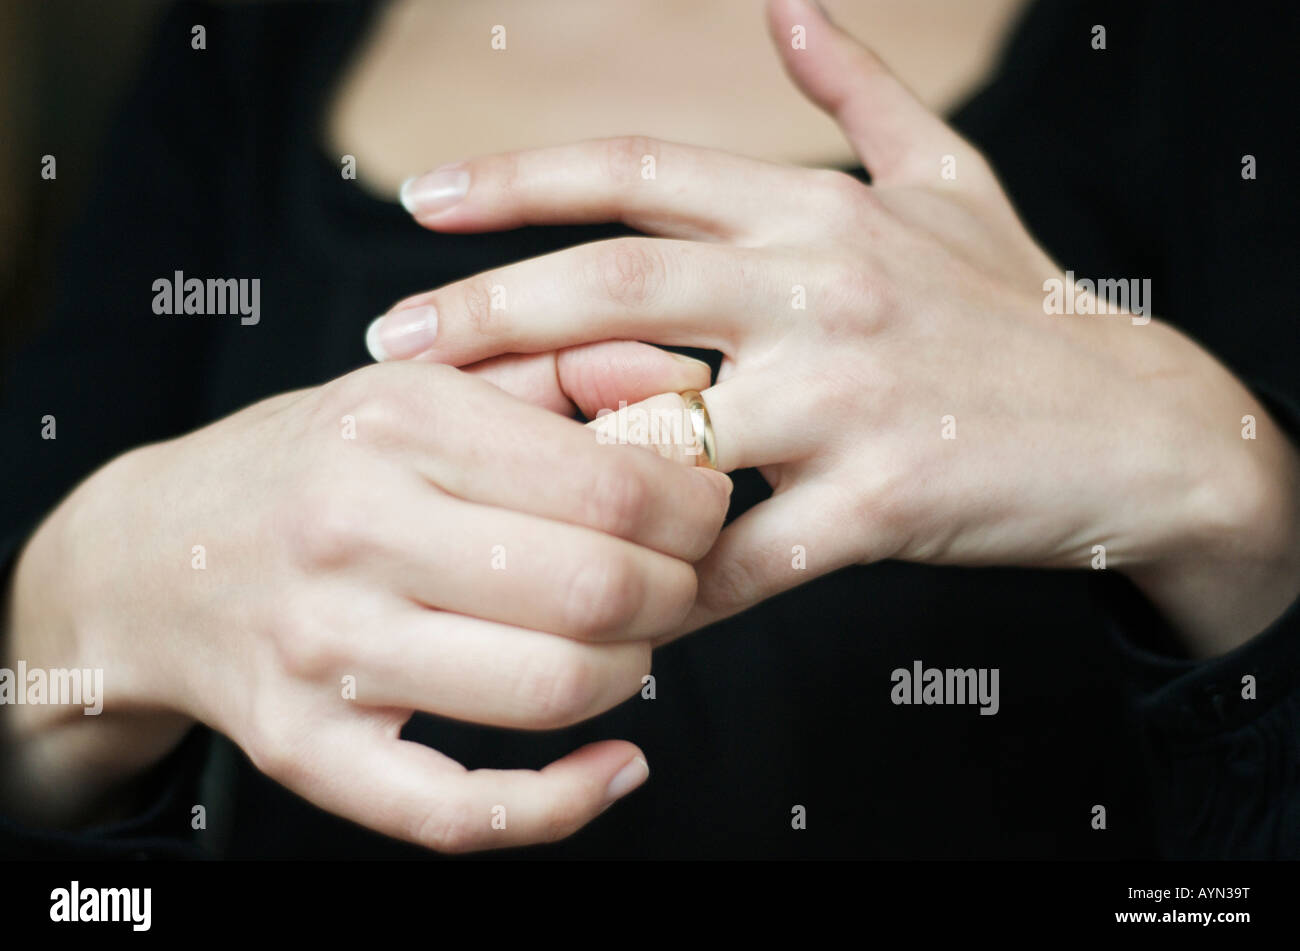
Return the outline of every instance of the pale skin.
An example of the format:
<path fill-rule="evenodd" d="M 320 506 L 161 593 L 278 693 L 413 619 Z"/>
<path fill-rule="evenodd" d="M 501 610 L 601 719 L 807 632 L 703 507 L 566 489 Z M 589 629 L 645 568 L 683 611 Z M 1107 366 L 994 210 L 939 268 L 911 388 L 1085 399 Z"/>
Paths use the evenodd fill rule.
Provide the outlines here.
<path fill-rule="evenodd" d="M 650 668 L 650 643 L 686 618 L 697 590 L 692 566 L 716 540 L 731 490 L 728 477 L 628 446 L 600 446 L 578 422 L 512 397 L 487 381 L 496 375 L 401 363 L 366 368 L 321 387 L 271 398 L 188 436 L 126 453 L 87 481 L 46 521 L 22 554 L 11 592 L 5 659 L 24 658 L 30 667 L 90 667 L 105 670 L 105 713 L 93 718 L 67 706 L 16 706 L 5 710 L 7 809 L 33 822 L 64 822 L 102 810 L 119 784 L 170 750 L 195 720 L 235 739 L 260 769 L 314 803 L 387 834 L 448 852 L 548 841 L 570 833 L 645 780 L 648 767 L 638 747 L 620 740 L 591 744 L 539 771 L 473 770 L 397 734 L 415 710 L 504 727 L 549 730 L 588 718 L 635 694 Z M 632 371 L 604 392 L 583 356 L 552 360 L 547 382 L 511 373 L 505 383 L 536 403 L 572 391 L 581 410 L 600 397 L 642 398 L 668 387 L 705 385 L 708 367 L 635 343 L 585 350 L 594 361 Z M 498 803 L 508 811 L 504 830 L 489 825 Z"/>
<path fill-rule="evenodd" d="M 554 145 L 630 132 L 791 164 L 850 165 L 857 159 L 836 122 L 812 107 L 785 76 L 766 31 L 760 0 L 502 0 L 487 6 L 461 0 L 398 0 L 382 11 L 364 48 L 342 76 L 322 127 L 331 155 L 354 154 L 360 183 L 387 199 L 409 175 L 470 156 Z M 866 38 L 927 105 L 941 113 L 955 105 L 988 76 L 1009 23 L 1025 4 L 1022 0 L 826 0 L 831 12 L 848 31 Z M 492 27 L 506 26 L 506 52 L 491 48 Z"/>
<path fill-rule="evenodd" d="M 384 355 L 469 365 L 485 358 L 622 338 L 721 350 L 725 357 L 718 383 L 706 392 L 724 469 L 758 467 L 775 496 L 729 527 L 700 566 L 700 597 L 681 633 L 733 614 L 823 572 L 888 558 L 939 564 L 1087 568 L 1104 545 L 1108 568 L 1129 574 L 1180 632 L 1193 656 L 1229 651 L 1273 621 L 1300 592 L 1297 453 L 1246 388 L 1196 344 L 1162 321 L 1047 315 L 1043 282 L 1065 276 L 1024 230 L 984 158 L 925 107 L 871 52 L 799 0 L 769 3 L 771 32 L 794 84 L 836 120 L 874 180 L 871 188 L 840 172 L 797 168 L 641 137 L 626 137 L 476 158 L 419 177 L 404 187 L 404 200 L 420 225 L 459 234 L 537 224 L 620 221 L 656 237 L 613 240 L 526 261 L 402 301 L 371 333 Z M 494 286 L 506 287 L 513 306 L 484 315 L 472 304 Z M 1265 421 L 1257 440 L 1241 439 L 1244 416 Z M 794 545 L 808 551 L 808 570 L 790 570 Z M 808 49 L 795 49 L 787 38 L 805 25 Z M 653 180 L 641 174 L 648 156 L 656 163 Z"/>
<path fill-rule="evenodd" d="M 1129 573 L 1202 657 L 1231 649 L 1269 624 L 1300 590 L 1297 454 L 1239 380 L 1166 323 L 1044 315 L 1041 282 L 1061 271 L 1022 229 L 987 165 L 864 48 L 797 0 L 770 3 L 768 24 L 793 85 L 835 119 L 835 137 L 770 137 L 771 115 L 708 150 L 643 136 L 566 144 L 480 141 L 486 151 L 517 150 L 459 162 L 467 194 L 448 205 L 446 187 L 407 189 L 419 225 L 459 233 L 543 223 L 623 220 L 652 236 L 564 251 L 404 300 L 382 340 L 389 361 L 318 389 L 273 398 L 186 437 L 133 452 L 94 474 L 48 518 L 24 551 L 11 587 L 3 657 L 45 666 L 102 666 L 115 680 L 100 719 L 35 707 L 5 719 L 14 768 L 5 806 L 36 821 L 72 824 L 114 808 L 124 782 L 166 753 L 196 719 L 228 734 L 269 774 L 315 803 L 390 835 L 449 852 L 544 841 L 571 833 L 645 777 L 640 750 L 620 740 L 587 746 L 540 772 L 468 770 L 396 734 L 413 709 L 524 729 L 556 727 L 599 713 L 637 691 L 651 647 L 840 566 L 892 557 L 932 563 L 1089 567 L 1093 544 L 1107 545 L 1109 568 Z M 705 389 L 725 470 L 758 466 L 776 493 L 719 535 L 727 480 L 632 447 L 603 447 L 565 416 L 691 388 Z M 340 94 L 328 134 L 347 141 L 359 115 L 376 116 L 370 155 L 352 147 L 373 186 L 393 187 L 410 169 L 462 158 L 437 149 L 474 140 L 470 126 L 442 130 L 434 147 L 361 107 L 390 73 L 433 84 L 398 42 L 433 5 L 394 8 L 408 29 L 382 31 Z M 959 70 L 912 69 L 930 106 L 959 95 L 984 62 L 1012 4 L 982 6 L 985 47 Z M 488 556 L 502 536 L 549 557 L 532 570 L 490 574 Z M 702 345 L 725 353 L 721 380 L 641 344 Z M 580 109 L 604 136 L 631 122 L 625 89 L 604 110 Z M 873 186 L 788 162 L 854 162 L 871 170 Z M 700 143 L 665 110 L 640 130 Z M 704 56 L 676 55 L 676 79 L 698 93 L 711 87 L 690 65 Z M 508 288 L 512 306 L 501 314 L 477 306 L 495 283 Z M 440 546 L 416 529 L 425 523 L 458 526 Z M 468 440 L 464 420 L 494 420 L 485 440 Z M 410 316 L 428 304 L 437 309 L 436 336 Z M 700 113 L 730 114 L 731 101 L 695 98 Z M 571 93 L 535 82 L 507 98 Z M 190 546 L 205 539 L 210 566 L 192 570 Z M 490 829 L 492 805 L 509 803 L 508 829 Z M 339 699 L 340 676 L 356 672 L 357 700 Z M 791 25 L 806 26 L 809 50 L 790 50 Z M 808 571 L 790 571 L 791 546 L 807 548 Z M 466 550 L 481 551 L 482 573 L 465 579 Z M 1240 440 L 1240 418 L 1259 419 L 1258 440 Z M 340 439 L 339 419 L 357 417 L 358 440 Z M 657 160 L 653 182 L 638 175 L 645 154 Z M 956 180 L 938 175 L 945 155 L 956 159 Z M 791 307 L 793 285 L 806 288 L 807 309 Z M 583 565 L 619 565 L 592 582 Z M 946 415 L 955 417 L 957 439 L 941 438 Z M 590 46 L 606 49 L 607 23 Z"/>

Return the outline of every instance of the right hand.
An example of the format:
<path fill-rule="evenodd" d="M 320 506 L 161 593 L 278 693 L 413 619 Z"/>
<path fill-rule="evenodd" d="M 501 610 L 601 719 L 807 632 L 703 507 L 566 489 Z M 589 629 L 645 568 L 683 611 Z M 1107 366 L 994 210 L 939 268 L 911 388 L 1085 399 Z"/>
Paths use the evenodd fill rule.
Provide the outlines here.
<path fill-rule="evenodd" d="M 650 641 L 681 623 L 697 594 L 693 563 L 709 549 L 723 523 L 731 484 L 725 476 L 632 447 L 603 446 L 579 423 L 520 400 L 471 375 L 443 366 L 400 362 L 364 368 L 320 387 L 273 397 L 184 437 L 131 451 L 94 474 L 49 517 L 25 548 L 14 577 L 3 656 L 37 666 L 102 667 L 106 694 L 101 718 L 62 708 L 10 707 L 9 734 L 31 784 L 54 814 L 84 806 L 165 755 L 197 720 L 231 737 L 259 769 L 318 806 L 391 836 L 447 852 L 547 842 L 574 832 L 649 774 L 639 748 L 622 740 L 590 744 L 539 770 L 472 770 L 398 733 L 415 710 L 501 727 L 550 730 L 591 717 L 635 694 L 650 666 Z M 707 368 L 678 363 L 662 389 L 707 386 Z M 506 828 L 492 828 L 495 806 L 506 807 Z M 355 439 L 344 438 L 344 416 L 354 419 Z M 346 678 L 355 678 L 355 699 L 344 699 Z M 195 568 L 196 546 L 203 546 L 204 569 Z M 651 391 L 622 393 L 631 402 Z"/>

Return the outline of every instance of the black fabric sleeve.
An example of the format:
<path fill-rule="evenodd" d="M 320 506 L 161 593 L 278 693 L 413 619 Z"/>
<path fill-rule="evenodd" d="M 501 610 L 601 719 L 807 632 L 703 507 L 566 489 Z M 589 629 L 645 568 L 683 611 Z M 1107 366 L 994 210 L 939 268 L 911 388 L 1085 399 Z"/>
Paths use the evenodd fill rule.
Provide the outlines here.
<path fill-rule="evenodd" d="M 1151 276 L 1155 312 L 1196 339 L 1250 386 L 1296 445 L 1300 445 L 1297 341 L 1287 277 L 1295 271 L 1297 194 L 1289 169 L 1295 125 L 1277 121 L 1277 103 L 1295 100 L 1295 69 L 1275 37 L 1295 35 L 1300 9 L 1290 4 L 1224 17 L 1214 6 L 1157 0 L 1139 5 L 1120 0 L 1064 0 L 1030 5 L 1004 51 L 999 80 L 954 116 L 1003 176 L 1029 230 L 1059 263 L 1081 275 Z M 1170 858 L 1300 856 L 1300 607 L 1294 606 L 1266 630 L 1226 656 L 1199 662 L 1179 656 L 1178 638 L 1135 587 L 1115 571 L 1088 572 L 1101 610 L 1110 620 L 1105 638 L 1119 654 L 1132 726 L 1145 748 L 1150 807 L 1160 850 Z M 1105 51 L 1086 42 L 1097 23 L 1109 30 Z M 1248 177 L 1242 171 L 1247 154 L 1274 172 Z M 1046 174 L 1052 187 L 1036 187 Z"/>
<path fill-rule="evenodd" d="M 1111 572 L 1095 572 L 1098 596 L 1110 615 L 1107 635 L 1122 660 L 1130 721 L 1143 743 L 1157 841 L 1165 857 L 1190 859 L 1293 858 L 1300 854 L 1300 600 L 1265 630 L 1226 655 L 1199 662 L 1179 656 L 1175 634 L 1147 600 L 1121 576 Z M 1294 442 L 1300 442 L 1300 411 L 1275 394 L 1257 389 L 1257 395 Z"/>
<path fill-rule="evenodd" d="M 84 211 L 62 244 L 50 313 L 36 335 L 7 363 L 0 395 L 0 485 L 4 502 L 0 509 L 0 580 L 7 588 L 17 554 L 36 526 L 77 483 L 123 450 L 183 433 L 202 422 L 206 356 L 212 330 L 203 322 L 174 320 L 154 314 L 152 282 L 176 269 L 221 274 L 220 210 L 211 202 L 214 157 L 201 131 L 219 90 L 188 41 L 194 14 L 179 4 L 163 19 L 139 80 L 108 137 Z M 188 816 L 210 734 L 198 727 L 143 783 L 149 803 L 138 816 L 114 826 L 70 834 L 25 830 L 0 816 L 0 854 L 36 858 L 177 856 L 197 854 Z M 135 241 L 171 249 L 166 263 L 121 243 L 125 234 Z M 47 418 L 53 418 L 54 438 L 45 438 Z M 58 178 L 40 187 L 61 187 Z"/>

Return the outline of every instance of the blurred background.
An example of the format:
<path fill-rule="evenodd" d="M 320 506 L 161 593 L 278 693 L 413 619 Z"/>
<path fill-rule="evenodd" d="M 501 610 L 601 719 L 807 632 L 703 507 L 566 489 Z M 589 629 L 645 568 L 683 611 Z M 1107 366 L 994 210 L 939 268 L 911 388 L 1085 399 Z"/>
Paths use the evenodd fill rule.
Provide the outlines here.
<path fill-rule="evenodd" d="M 61 227 L 76 210 L 93 174 L 102 138 L 158 20 L 168 0 L 3 0 L 0 6 L 0 179 L 9 185 L 0 191 L 0 358 L 7 356 L 45 312 L 54 243 Z M 44 155 L 55 156 L 56 179 L 41 178 Z"/>

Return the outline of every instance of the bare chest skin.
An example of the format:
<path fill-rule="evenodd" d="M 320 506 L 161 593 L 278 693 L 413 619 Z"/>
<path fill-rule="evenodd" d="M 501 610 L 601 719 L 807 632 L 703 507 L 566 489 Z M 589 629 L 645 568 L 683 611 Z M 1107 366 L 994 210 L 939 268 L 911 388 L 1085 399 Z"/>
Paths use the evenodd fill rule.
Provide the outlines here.
<path fill-rule="evenodd" d="M 331 100 L 320 137 L 330 153 L 355 155 L 359 181 L 376 193 L 390 196 L 409 175 L 469 156 L 630 133 L 722 149 L 768 160 L 802 164 L 857 164 L 836 126 L 801 97 L 784 76 L 767 34 L 762 2 L 753 0 L 503 0 L 490 4 L 457 0 L 397 0 L 380 15 L 368 40 L 347 68 Z M 923 100 L 940 112 L 956 104 L 987 78 L 1007 29 L 1025 0 L 825 0 L 836 21 L 873 47 Z"/>

